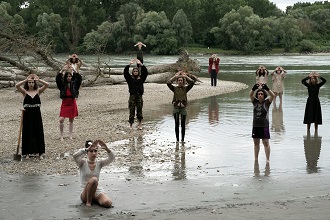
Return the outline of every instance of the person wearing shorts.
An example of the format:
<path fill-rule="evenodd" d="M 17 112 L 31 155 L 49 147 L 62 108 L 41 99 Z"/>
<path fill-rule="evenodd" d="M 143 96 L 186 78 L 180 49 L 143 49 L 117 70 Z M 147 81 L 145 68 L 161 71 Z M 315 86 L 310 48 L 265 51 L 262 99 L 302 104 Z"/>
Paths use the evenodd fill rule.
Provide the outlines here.
<path fill-rule="evenodd" d="M 254 141 L 254 151 L 255 161 L 258 161 L 258 157 L 260 149 L 260 140 L 261 138 L 265 151 L 267 164 L 270 160 L 270 146 L 269 141 L 270 137 L 269 126 L 269 108 L 274 98 L 274 93 L 270 90 L 266 84 L 257 83 L 253 87 L 250 92 L 250 98 L 253 105 L 253 120 L 252 137 Z M 267 100 L 267 95 L 271 96 Z"/>
<path fill-rule="evenodd" d="M 81 187 L 81 191 L 80 198 L 82 202 L 86 204 L 86 206 L 91 206 L 93 201 L 104 207 L 108 208 L 112 208 L 112 200 L 107 196 L 103 187 L 99 184 L 99 180 L 100 174 L 102 168 L 109 165 L 114 160 L 115 156 L 114 152 L 108 148 L 108 147 L 103 141 L 99 140 L 94 141 L 88 140 L 85 144 L 85 148 L 80 149 L 72 155 L 74 159 L 79 168 L 80 174 Z M 106 151 L 107 157 L 98 159 L 98 149 Z M 87 156 L 85 159 L 85 155 Z"/>

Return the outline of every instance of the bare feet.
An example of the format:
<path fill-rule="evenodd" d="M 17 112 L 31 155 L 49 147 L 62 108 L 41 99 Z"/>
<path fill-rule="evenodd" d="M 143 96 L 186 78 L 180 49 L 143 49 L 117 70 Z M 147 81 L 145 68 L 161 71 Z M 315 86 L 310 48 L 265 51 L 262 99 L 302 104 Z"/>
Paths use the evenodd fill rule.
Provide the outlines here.
<path fill-rule="evenodd" d="M 87 203 L 86 201 L 86 206 L 89 206 L 90 208 L 91 204 L 92 203 Z"/>

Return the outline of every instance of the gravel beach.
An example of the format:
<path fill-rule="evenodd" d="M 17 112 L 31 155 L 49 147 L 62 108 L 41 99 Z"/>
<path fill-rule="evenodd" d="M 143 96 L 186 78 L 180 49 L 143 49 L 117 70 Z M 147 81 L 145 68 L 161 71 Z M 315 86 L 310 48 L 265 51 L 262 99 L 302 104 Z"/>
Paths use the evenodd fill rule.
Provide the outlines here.
<path fill-rule="evenodd" d="M 66 138 L 61 142 L 59 138 L 59 124 L 58 119 L 61 102 L 58 89 L 47 89 L 41 96 L 41 109 L 43 120 L 45 137 L 46 149 L 45 159 L 41 160 L 32 158 L 21 162 L 13 161 L 13 155 L 16 151 L 18 140 L 19 128 L 23 97 L 15 88 L 3 89 L 1 92 L 1 102 L 4 106 L 0 108 L 2 143 L 0 150 L 1 156 L 1 170 L 9 174 L 55 174 L 68 175 L 77 173 L 77 168 L 71 156 L 77 149 L 83 147 L 85 141 L 89 139 L 101 139 L 108 142 L 128 139 L 132 134 L 129 128 L 128 119 L 128 88 L 126 83 L 122 84 L 98 86 L 96 87 L 85 87 L 81 88 L 79 98 L 77 99 L 79 115 L 74 121 L 74 133 L 73 140 Z M 168 88 L 165 84 L 145 83 L 144 105 L 143 110 L 144 118 L 144 122 L 155 120 L 162 116 L 162 112 L 167 112 L 161 106 L 171 102 L 173 93 Z M 209 78 L 201 78 L 202 83 L 195 85 L 193 89 L 188 93 L 188 102 L 194 100 L 216 95 L 233 92 L 247 88 L 248 86 L 242 83 L 218 80 L 218 87 L 211 87 Z M 117 154 L 115 165 L 120 166 L 123 161 L 121 158 L 121 149 L 114 149 Z M 142 132 L 151 132 L 155 129 L 147 122 Z M 64 131 L 68 132 L 68 121 L 66 118 Z"/>

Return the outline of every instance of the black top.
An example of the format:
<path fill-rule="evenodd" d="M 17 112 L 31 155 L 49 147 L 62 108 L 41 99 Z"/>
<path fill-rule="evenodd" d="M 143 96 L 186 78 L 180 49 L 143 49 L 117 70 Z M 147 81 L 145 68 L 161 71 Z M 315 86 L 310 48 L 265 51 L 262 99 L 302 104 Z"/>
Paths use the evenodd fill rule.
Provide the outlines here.
<path fill-rule="evenodd" d="M 144 87 L 143 84 L 145 81 L 148 75 L 148 71 L 146 67 L 142 65 L 141 68 L 141 74 L 137 77 L 132 76 L 129 72 L 130 65 L 127 65 L 124 69 L 124 76 L 128 85 L 130 95 L 143 95 L 144 91 Z"/>
<path fill-rule="evenodd" d="M 79 73 L 75 72 L 74 72 L 72 76 L 72 79 L 69 85 L 64 82 L 62 73 L 58 73 L 56 77 L 56 82 L 57 86 L 60 91 L 60 97 L 61 99 L 66 98 L 77 98 L 79 95 L 79 89 L 81 85 L 82 81 L 82 77 Z M 72 97 L 67 97 L 66 94 L 66 90 L 68 86 L 70 86 L 70 91 L 72 95 Z"/>

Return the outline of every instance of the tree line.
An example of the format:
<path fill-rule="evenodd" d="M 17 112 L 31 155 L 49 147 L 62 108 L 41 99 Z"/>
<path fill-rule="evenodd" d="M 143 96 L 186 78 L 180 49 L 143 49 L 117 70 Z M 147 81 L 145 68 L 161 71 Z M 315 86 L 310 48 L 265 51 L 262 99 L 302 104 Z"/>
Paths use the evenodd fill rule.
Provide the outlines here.
<path fill-rule="evenodd" d="M 271 50 L 275 48 L 282 48 L 286 51 L 298 50 L 302 52 L 329 51 L 330 28 L 330 4 L 327 0 L 311 3 L 300 2 L 288 7 L 284 13 L 275 4 L 267 0 L 173 0 L 169 1 L 159 0 L 60 0 L 53 1 L 34 0 L 12 0 L 0 2 L 0 53 L 9 52 L 23 55 L 27 49 L 34 48 L 34 53 L 38 53 L 38 48 L 43 47 L 39 51 L 55 53 L 66 53 L 70 52 L 99 54 L 104 53 L 122 53 L 132 51 L 134 43 L 141 41 L 147 44 L 147 51 L 153 54 L 177 54 L 180 49 L 192 45 L 206 47 L 218 47 L 225 50 L 233 50 L 248 53 Z"/>

